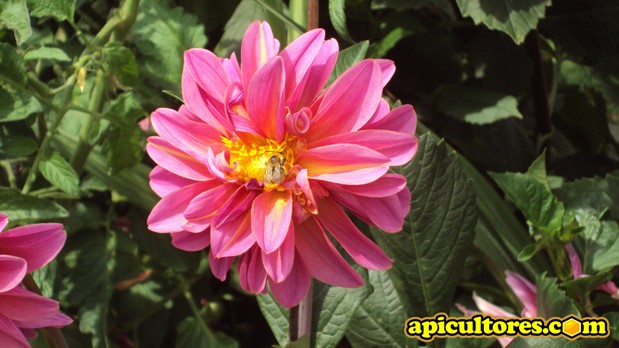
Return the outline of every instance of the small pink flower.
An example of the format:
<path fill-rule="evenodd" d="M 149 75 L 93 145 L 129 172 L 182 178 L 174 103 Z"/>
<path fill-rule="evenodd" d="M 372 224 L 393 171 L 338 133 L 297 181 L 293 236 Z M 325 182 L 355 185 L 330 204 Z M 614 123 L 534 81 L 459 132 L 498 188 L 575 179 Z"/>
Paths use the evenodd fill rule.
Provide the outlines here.
<path fill-rule="evenodd" d="M 410 104 L 391 109 L 382 96 L 382 89 L 396 70 L 392 61 L 373 59 L 363 60 L 344 73 L 330 86 L 323 90 L 337 60 L 338 46 L 334 39 L 326 40 L 324 30 L 308 31 L 281 51 L 268 23 L 253 22 L 242 40 L 240 66 L 235 55 L 222 59 L 203 49 L 186 50 L 181 93 L 185 102 L 178 111 L 161 108 L 152 113 L 151 123 L 158 136 L 148 138 L 147 152 L 157 164 L 150 176 L 152 189 L 162 198 L 148 217 L 149 228 L 154 232 L 170 233 L 175 247 L 190 251 L 201 250 L 210 245 L 209 257 L 212 273 L 222 281 L 236 257 L 241 286 L 249 292 L 263 293 L 268 285 L 275 298 L 287 308 L 298 304 L 308 292 L 312 277 L 329 284 L 345 287 L 359 287 L 364 282 L 332 244 L 329 233 L 358 264 L 368 269 L 383 270 L 390 268 L 392 260 L 353 224 L 344 208 L 368 223 L 390 233 L 399 232 L 409 209 L 410 196 L 404 176 L 387 173 L 390 167 L 407 163 L 417 151 L 416 116 Z"/>
<path fill-rule="evenodd" d="M 60 312 L 58 302 L 26 290 L 21 283 L 26 274 L 42 267 L 48 263 L 58 254 L 66 239 L 66 234 L 61 224 L 51 223 L 34 224 L 3 231 L 8 223 L 7 215 L 0 214 L 0 347 L 30 347 L 28 339 L 36 337 L 36 328 L 49 327 L 61 327 L 70 324 L 73 320 Z"/>
<path fill-rule="evenodd" d="M 582 273 L 582 267 L 580 259 L 575 249 L 571 243 L 565 245 L 565 249 L 569 257 L 572 268 L 573 275 L 574 279 L 586 277 L 589 277 L 590 275 Z M 595 288 L 597 290 L 603 291 L 609 294 L 614 300 L 619 300 L 619 290 L 614 282 L 609 280 L 605 283 L 600 285 Z"/>

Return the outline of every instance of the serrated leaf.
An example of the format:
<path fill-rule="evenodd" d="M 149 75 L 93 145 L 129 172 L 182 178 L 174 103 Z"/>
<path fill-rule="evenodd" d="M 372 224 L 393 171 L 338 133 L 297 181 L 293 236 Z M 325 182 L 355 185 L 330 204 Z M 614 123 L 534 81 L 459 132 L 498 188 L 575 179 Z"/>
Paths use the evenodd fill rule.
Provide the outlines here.
<path fill-rule="evenodd" d="M 0 26 L 4 26 L 14 31 L 15 39 L 18 46 L 32 36 L 32 31 L 30 23 L 30 19 L 26 0 L 5 0 L 0 3 Z"/>
<path fill-rule="evenodd" d="M 183 63 L 183 52 L 189 48 L 204 47 L 207 41 L 203 25 L 199 23 L 195 15 L 187 13 L 180 7 L 171 7 L 166 0 L 140 1 L 138 16 L 132 30 L 136 38 L 136 45 L 144 57 L 141 61 L 146 74 L 154 81 L 169 89 L 177 89 L 180 83 Z"/>
<path fill-rule="evenodd" d="M 364 59 L 368 49 L 369 45 L 369 41 L 362 41 L 340 51 L 338 55 L 338 59 L 335 67 L 329 79 L 328 85 L 334 81 L 345 71 L 351 67 L 358 62 Z"/>
<path fill-rule="evenodd" d="M 312 314 L 312 330 L 310 339 L 312 346 L 328 348 L 335 347 L 343 337 L 355 311 L 359 306 L 369 295 L 371 286 L 367 286 L 367 274 L 365 270 L 360 271 L 366 282 L 365 286 L 354 289 L 349 289 L 330 286 L 317 281 L 313 281 Z M 289 311 L 278 304 L 270 294 L 258 295 L 258 302 L 261 310 L 280 345 L 284 348 L 289 342 L 288 332 L 289 328 Z"/>
<path fill-rule="evenodd" d="M 14 47 L 8 44 L 0 42 L 0 77 L 20 86 L 25 85 L 27 78 L 23 60 L 21 56 L 16 51 Z"/>
<path fill-rule="evenodd" d="M 345 5 L 345 0 L 329 0 L 329 14 L 331 22 L 334 28 L 340 37 L 349 42 L 354 43 L 355 41 L 351 38 L 347 28 L 346 22 Z"/>
<path fill-rule="evenodd" d="M 192 317 L 187 317 L 180 322 L 177 329 L 178 333 L 175 347 L 180 348 L 207 347 L 216 347 L 227 348 L 238 347 L 238 343 L 233 339 L 221 333 L 214 333 L 204 324 Z"/>
<path fill-rule="evenodd" d="M 121 85 L 126 86 L 134 86 L 139 74 L 137 61 L 132 51 L 118 42 L 110 42 L 104 46 L 102 50 L 103 56 L 103 65 L 117 78 Z"/>
<path fill-rule="evenodd" d="M 355 312 L 346 332 L 346 336 L 351 346 L 360 348 L 372 346 L 391 347 L 418 347 L 417 341 L 407 338 L 402 330 L 403 324 L 407 318 L 406 314 L 393 283 L 386 272 L 376 271 L 369 270 L 369 282 L 373 287 L 374 291 L 361 305 Z"/>
<path fill-rule="evenodd" d="M 40 47 L 40 48 L 29 51 L 24 55 L 24 60 L 28 61 L 29 60 L 35 60 L 40 59 L 47 60 L 51 60 L 63 62 L 68 62 L 72 60 L 64 51 L 59 48 L 55 47 Z"/>
<path fill-rule="evenodd" d="M 240 49 L 241 41 L 246 30 L 251 23 L 256 20 L 267 20 L 267 15 L 266 10 L 257 2 L 253 0 L 241 0 L 231 17 L 225 25 L 223 34 L 214 51 L 218 56 L 227 57 L 232 53 Z"/>
<path fill-rule="evenodd" d="M 565 291 L 558 289 L 557 278 L 547 277 L 544 275 L 538 275 L 536 278 L 536 286 L 537 294 L 536 299 L 537 315 L 546 319 L 553 317 L 563 317 L 572 314 L 578 316 L 580 315 L 578 311 L 574 306 L 573 302 L 565 296 Z"/>
<path fill-rule="evenodd" d="M 66 160 L 57 152 L 53 152 L 52 154 L 47 156 L 41 160 L 39 168 L 43 176 L 52 184 L 66 193 L 75 197 L 79 196 L 79 178 L 76 172 Z"/>
<path fill-rule="evenodd" d="M 523 118 L 517 107 L 518 103 L 515 97 L 491 90 L 487 90 L 468 87 L 457 85 L 450 85 L 439 88 L 437 98 L 438 108 L 446 114 L 457 119 L 473 124 L 488 124 L 510 117 Z"/>
<path fill-rule="evenodd" d="M 25 157 L 30 155 L 34 153 L 38 149 L 38 145 L 35 140 L 29 137 L 21 136 L 11 136 L 4 140 L 0 141 L 0 153 L 4 154 L 7 157 Z"/>
<path fill-rule="evenodd" d="M 490 173 L 490 175 L 504 192 L 507 196 L 523 213 L 526 219 L 535 227 L 550 233 L 555 233 L 560 230 L 565 209 L 563 203 L 557 200 L 557 199 L 550 190 L 546 178 L 546 173 L 544 163 L 544 152 L 531 166 L 526 173 Z"/>
<path fill-rule="evenodd" d="M 528 32 L 536 28 L 539 20 L 544 17 L 546 7 L 551 5 L 551 0 L 498 0 L 494 1 L 482 0 L 455 0 L 461 12 L 464 17 L 471 17 L 477 26 L 482 23 L 491 29 L 503 31 L 511 37 L 515 42 L 519 44 L 523 42 Z"/>
<path fill-rule="evenodd" d="M 67 20 L 72 21 L 75 10 L 76 0 L 28 0 L 28 6 L 31 10 L 30 14 L 35 17 L 44 17 L 48 16 L 55 17 L 58 21 L 62 21 Z"/>
<path fill-rule="evenodd" d="M 474 187 L 465 174 L 455 154 L 449 152 L 444 141 L 436 142 L 428 133 L 419 137 L 419 149 L 413 161 L 403 167 L 402 171 L 406 177 L 412 197 L 411 209 L 402 232 L 395 234 L 387 234 L 372 228 L 372 234 L 380 246 L 395 260 L 392 268 L 388 271 L 408 316 L 432 316 L 439 312 L 447 312 L 451 306 L 455 290 L 462 272 L 465 258 L 473 241 L 475 224 L 477 216 Z"/>
<path fill-rule="evenodd" d="M 29 96 L 23 94 L 11 93 L 3 89 L 0 89 L 0 123 L 17 121 L 22 120 L 34 113 L 43 111 L 43 109 L 41 105 L 35 97 Z"/>
<path fill-rule="evenodd" d="M 49 220 L 59 218 L 67 217 L 68 213 L 63 207 L 54 202 L 37 198 L 27 195 L 22 195 L 19 191 L 0 187 L 0 212 L 7 215 L 12 220 Z"/>

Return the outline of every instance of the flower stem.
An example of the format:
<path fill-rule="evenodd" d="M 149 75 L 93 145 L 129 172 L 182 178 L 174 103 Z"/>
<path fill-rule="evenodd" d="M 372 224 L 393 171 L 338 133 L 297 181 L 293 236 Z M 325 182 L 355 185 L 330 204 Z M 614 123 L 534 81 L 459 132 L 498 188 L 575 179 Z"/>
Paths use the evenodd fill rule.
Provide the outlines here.
<path fill-rule="evenodd" d="M 48 346 L 51 348 L 68 348 L 66 341 L 60 329 L 52 327 L 48 327 L 46 328 L 42 328 L 43 333 Z M 30 274 L 27 274 L 23 280 L 23 285 L 29 290 L 41 296 L 41 291 L 34 280 Z"/>
<path fill-rule="evenodd" d="M 312 287 L 310 286 L 308 293 L 298 306 L 291 307 L 289 315 L 289 339 L 290 343 L 297 341 L 303 337 L 307 337 L 307 339 L 300 341 L 298 346 L 294 347 L 305 348 L 310 348 L 310 341 L 312 317 L 312 302 L 313 298 L 312 293 Z"/>

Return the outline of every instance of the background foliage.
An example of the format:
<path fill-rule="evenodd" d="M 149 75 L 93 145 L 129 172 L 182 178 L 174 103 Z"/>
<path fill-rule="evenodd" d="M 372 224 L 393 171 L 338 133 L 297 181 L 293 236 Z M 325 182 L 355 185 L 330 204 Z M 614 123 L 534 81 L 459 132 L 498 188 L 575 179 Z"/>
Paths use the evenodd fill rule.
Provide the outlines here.
<path fill-rule="evenodd" d="M 401 234 L 389 235 L 361 226 L 396 260 L 392 271 L 363 273 L 367 286 L 352 291 L 314 283 L 313 345 L 324 347 L 416 347 L 418 342 L 404 337 L 402 328 L 406 317 L 454 311 L 455 301 L 473 307 L 470 297 L 472 290 L 517 314 L 522 308 L 504 282 L 504 270 L 516 271 L 537 284 L 540 315 L 603 315 L 611 319 L 614 337 L 571 345 L 610 347 L 619 332 L 618 302 L 593 287 L 615 276 L 619 258 L 619 176 L 618 172 L 619 104 L 619 3 L 612 0 L 328 0 L 320 1 L 319 23 L 343 48 L 331 80 L 363 57 L 394 59 L 398 71 L 384 94 L 393 102 L 413 103 L 419 116 L 419 152 L 412 162 L 400 168 L 412 192 L 411 213 Z M 299 2 L 295 0 L 123 0 L 2 0 L 0 10 L 0 211 L 9 215 L 13 224 L 55 220 L 64 223 L 70 236 L 58 260 L 33 275 L 44 294 L 60 300 L 64 311 L 77 320 L 63 331 L 70 347 L 264 347 L 288 344 L 288 314 L 267 294 L 256 299 L 241 292 L 234 270 L 223 284 L 211 276 L 205 255 L 175 250 L 167 237 L 147 231 L 144 219 L 157 200 L 147 184 L 152 163 L 144 153 L 145 138 L 151 132 L 139 122 L 158 106 L 178 107 L 183 50 L 203 46 L 224 57 L 237 50 L 246 27 L 255 19 L 269 20 L 282 44 L 298 35 Z M 593 276 L 573 281 L 563 246 L 572 241 L 583 259 L 583 273 Z M 432 341 L 431 347 L 489 347 L 496 341 L 452 339 Z M 565 341 L 517 339 L 512 346 L 564 347 Z M 46 347 L 41 337 L 32 345 Z"/>

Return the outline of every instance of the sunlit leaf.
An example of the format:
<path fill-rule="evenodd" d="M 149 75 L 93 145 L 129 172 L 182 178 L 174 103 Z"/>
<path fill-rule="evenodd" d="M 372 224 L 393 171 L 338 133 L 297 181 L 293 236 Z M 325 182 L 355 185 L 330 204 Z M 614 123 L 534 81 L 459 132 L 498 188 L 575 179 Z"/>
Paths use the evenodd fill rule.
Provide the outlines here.
<path fill-rule="evenodd" d="M 77 174 L 68 162 L 57 152 L 53 152 L 52 154 L 47 156 L 41 160 L 39 169 L 44 177 L 52 184 L 68 194 L 75 197 L 79 196 L 79 179 Z"/>
<path fill-rule="evenodd" d="M 56 61 L 65 62 L 71 61 L 71 59 L 64 51 L 59 48 L 55 47 L 41 47 L 36 49 L 29 51 L 24 55 L 24 60 L 28 61 L 29 60 L 36 60 L 40 59 L 47 60 L 52 60 Z"/>
<path fill-rule="evenodd" d="M 440 110 L 450 116 L 463 121 L 474 124 L 488 124 L 503 119 L 511 117 L 523 118 L 517 107 L 518 103 L 515 97 L 491 90 L 485 90 L 461 86 L 450 85 L 444 86 L 438 90 L 437 102 Z"/>
<path fill-rule="evenodd" d="M 5 0 L 0 3 L 0 25 L 8 28 L 14 30 L 15 40 L 18 45 L 29 39 L 32 34 L 32 29 L 30 23 L 30 19 L 26 0 Z"/>
<path fill-rule="evenodd" d="M 46 220 L 66 217 L 69 213 L 63 207 L 56 203 L 46 200 L 40 199 L 27 195 L 22 195 L 19 191 L 0 187 L 0 212 L 7 215 L 12 220 Z"/>

